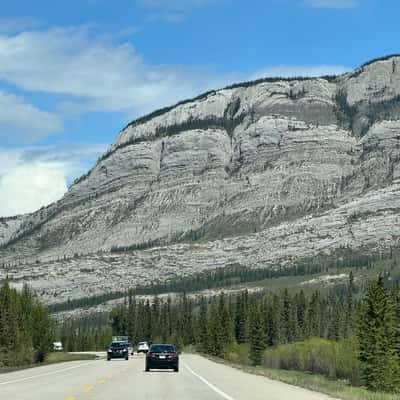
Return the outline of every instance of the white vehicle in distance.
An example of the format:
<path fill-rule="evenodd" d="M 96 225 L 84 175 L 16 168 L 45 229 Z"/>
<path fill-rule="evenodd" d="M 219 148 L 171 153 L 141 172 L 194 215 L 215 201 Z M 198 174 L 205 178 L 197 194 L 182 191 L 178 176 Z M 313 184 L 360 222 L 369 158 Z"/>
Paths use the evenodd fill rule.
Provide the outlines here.
<path fill-rule="evenodd" d="M 141 353 L 147 353 L 149 349 L 149 347 L 148 342 L 144 341 L 145 342 L 139 342 L 138 344 L 138 348 L 137 352 L 139 353 L 143 352 Z"/>
<path fill-rule="evenodd" d="M 53 345 L 53 351 L 56 352 L 62 352 L 63 350 L 62 342 L 54 342 Z"/>

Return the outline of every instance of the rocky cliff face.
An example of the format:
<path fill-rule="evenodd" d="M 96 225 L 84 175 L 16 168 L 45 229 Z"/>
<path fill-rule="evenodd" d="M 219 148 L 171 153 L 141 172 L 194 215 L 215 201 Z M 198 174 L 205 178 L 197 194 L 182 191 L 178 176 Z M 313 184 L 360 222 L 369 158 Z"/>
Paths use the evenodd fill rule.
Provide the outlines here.
<path fill-rule="evenodd" d="M 0 270 L 0 278 L 6 274 L 14 280 L 27 280 L 50 302 L 123 288 L 156 279 L 162 279 L 235 263 L 269 268 L 344 247 L 378 249 L 398 246 L 400 194 L 400 57 L 393 56 L 371 62 L 346 75 L 313 79 L 265 80 L 237 85 L 208 93 L 140 119 L 128 125 L 88 174 L 77 180 L 61 200 L 37 212 L 0 225 L 0 259 L 7 267 Z M 111 271 L 120 281 L 107 279 Z"/>

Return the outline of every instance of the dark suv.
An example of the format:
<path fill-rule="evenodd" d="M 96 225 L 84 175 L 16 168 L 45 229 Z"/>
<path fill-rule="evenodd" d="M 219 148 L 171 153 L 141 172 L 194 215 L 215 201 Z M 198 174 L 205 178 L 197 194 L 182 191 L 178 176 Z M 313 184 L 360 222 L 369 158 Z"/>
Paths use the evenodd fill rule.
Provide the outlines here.
<path fill-rule="evenodd" d="M 150 369 L 172 369 L 176 372 L 180 371 L 179 370 L 179 358 L 177 350 L 175 345 L 169 344 L 152 344 L 149 350 L 146 355 L 145 368 L 146 371 L 150 371 Z"/>
<path fill-rule="evenodd" d="M 109 361 L 113 358 L 123 358 L 126 360 L 130 359 L 129 358 L 129 344 L 124 342 L 112 342 L 107 352 L 107 360 Z"/>

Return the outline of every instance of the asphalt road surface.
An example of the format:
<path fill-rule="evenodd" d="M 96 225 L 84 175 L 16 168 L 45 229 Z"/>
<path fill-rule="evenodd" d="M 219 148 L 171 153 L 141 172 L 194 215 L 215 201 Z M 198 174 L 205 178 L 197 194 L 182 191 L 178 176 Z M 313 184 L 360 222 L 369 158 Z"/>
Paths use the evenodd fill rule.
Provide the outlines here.
<path fill-rule="evenodd" d="M 145 400 L 292 400 L 328 400 L 330 397 L 262 377 L 249 374 L 208 360 L 199 356 L 186 354 L 180 357 L 180 373 L 158 370 L 144 373 L 144 356 L 131 356 L 130 361 L 120 360 L 113 360 L 109 362 L 103 359 L 98 360 L 73 362 L 34 368 L 0 375 L 0 400 L 128 400 L 132 399 Z"/>

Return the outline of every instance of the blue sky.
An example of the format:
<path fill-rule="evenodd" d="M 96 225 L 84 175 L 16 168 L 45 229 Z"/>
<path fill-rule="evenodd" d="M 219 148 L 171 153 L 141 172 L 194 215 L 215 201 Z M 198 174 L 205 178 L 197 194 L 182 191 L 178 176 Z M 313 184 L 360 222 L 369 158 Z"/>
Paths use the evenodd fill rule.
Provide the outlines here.
<path fill-rule="evenodd" d="M 61 197 L 73 180 L 93 165 L 96 159 L 115 138 L 119 130 L 132 119 L 155 109 L 198 94 L 203 91 L 236 82 L 268 75 L 315 75 L 345 72 L 375 57 L 398 52 L 399 29 L 398 20 L 400 5 L 394 0 L 178 0 L 70 0 L 65 2 L 50 0 L 15 0 L 2 2 L 0 13 L 0 217 L 32 211 Z"/>

